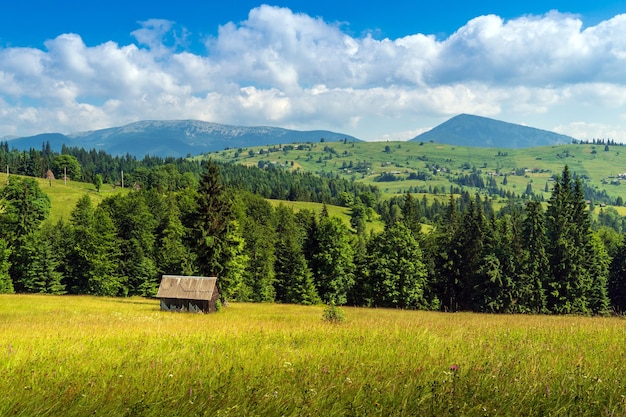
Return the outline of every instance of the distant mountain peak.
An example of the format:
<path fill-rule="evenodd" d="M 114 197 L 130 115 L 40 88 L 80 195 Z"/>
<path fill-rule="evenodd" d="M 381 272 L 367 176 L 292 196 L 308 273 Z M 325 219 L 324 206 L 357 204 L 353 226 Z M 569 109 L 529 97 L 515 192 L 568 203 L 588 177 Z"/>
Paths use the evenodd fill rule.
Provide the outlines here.
<path fill-rule="evenodd" d="M 513 148 L 523 148 L 571 143 L 573 138 L 568 136 L 549 131 L 470 114 L 460 114 L 430 130 L 415 137 L 410 141 L 431 141 L 439 143 L 462 146 Z"/>

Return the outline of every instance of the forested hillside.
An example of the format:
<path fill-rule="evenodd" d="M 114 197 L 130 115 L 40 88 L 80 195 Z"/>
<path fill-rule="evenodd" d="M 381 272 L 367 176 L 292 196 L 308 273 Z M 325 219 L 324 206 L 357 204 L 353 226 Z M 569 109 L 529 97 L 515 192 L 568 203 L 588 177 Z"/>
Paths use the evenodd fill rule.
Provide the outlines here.
<path fill-rule="evenodd" d="M 590 143 L 578 143 L 520 149 L 454 146 L 431 142 L 354 142 L 283 144 L 277 146 L 230 149 L 212 153 L 208 156 L 216 161 L 261 167 L 273 166 L 286 170 L 306 172 L 329 178 L 339 178 L 370 185 L 376 185 L 384 196 L 402 195 L 407 192 L 434 195 L 458 194 L 464 191 L 489 195 L 492 199 L 505 201 L 510 198 L 525 198 L 545 200 L 549 198 L 554 178 L 567 164 L 582 181 L 586 198 L 597 204 L 622 205 L 625 193 L 626 159 L 625 147 L 611 141 L 598 140 Z"/>
<path fill-rule="evenodd" d="M 503 208 L 495 211 L 490 197 L 465 190 L 448 196 L 445 203 L 407 193 L 394 199 L 381 199 L 378 188 L 334 177 L 329 178 L 272 167 L 262 169 L 203 161 L 118 158 L 67 148 L 62 155 L 44 149 L 23 154 L 0 149 L 1 161 L 22 174 L 41 172 L 46 165 L 83 179 L 91 175 L 96 189 L 100 180 L 117 181 L 117 171 L 127 170 L 126 178 L 139 186 L 131 192 L 112 194 L 96 205 L 86 193 L 72 210 L 70 219 L 49 222 L 50 200 L 33 178 L 12 176 L 0 193 L 4 209 L 0 215 L 0 291 L 108 295 L 113 296 L 154 295 L 162 274 L 189 274 L 218 275 L 222 296 L 227 300 L 310 304 L 321 302 L 352 305 L 457 311 L 606 314 L 613 309 L 621 311 L 624 307 L 626 247 L 623 237 L 624 221 L 613 208 L 605 208 L 592 221 L 584 195 L 581 177 L 572 174 L 567 166 L 556 177 L 546 204 L 531 198 L 509 200 Z M 268 203 L 267 197 L 342 204 L 351 210 L 350 225 L 322 210 L 321 214 Z M 367 222 L 378 213 L 387 224 L 382 232 L 366 233 Z M 110 161 L 110 171 L 102 171 L 103 161 Z M 432 224 L 429 233 L 422 232 L 424 222 Z"/>

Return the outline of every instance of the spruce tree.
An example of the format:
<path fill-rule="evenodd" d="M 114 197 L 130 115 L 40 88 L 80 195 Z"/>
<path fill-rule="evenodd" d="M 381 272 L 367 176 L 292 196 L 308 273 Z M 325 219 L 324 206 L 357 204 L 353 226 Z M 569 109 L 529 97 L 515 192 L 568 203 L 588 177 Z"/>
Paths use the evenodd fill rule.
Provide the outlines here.
<path fill-rule="evenodd" d="M 565 166 L 562 175 L 555 183 L 548 207 L 546 225 L 548 240 L 548 255 L 550 263 L 550 282 L 548 286 L 548 306 L 551 311 L 559 313 L 577 313 L 581 314 L 600 313 L 606 304 L 606 287 L 602 290 L 603 284 L 607 278 L 606 268 L 602 265 L 603 256 L 593 244 L 589 217 L 583 193 L 581 179 L 572 177 L 567 166 Z"/>
<path fill-rule="evenodd" d="M 241 210 L 240 219 L 244 241 L 244 252 L 249 259 L 244 274 L 244 284 L 249 290 L 248 300 L 260 302 L 270 302 L 275 300 L 275 291 L 274 287 L 275 275 L 274 267 L 275 259 L 275 244 L 276 238 L 274 216 L 274 210 L 266 200 L 259 196 L 246 193 L 242 195 L 242 203 L 245 207 Z"/>
<path fill-rule="evenodd" d="M 304 241 L 306 240 L 306 230 L 296 223 L 296 217 L 291 209 L 281 204 L 276 209 L 276 226 L 275 263 L 274 262 L 276 300 L 284 303 L 314 304 L 320 301 L 318 294 L 313 281 L 313 276 L 303 252 Z"/>
<path fill-rule="evenodd" d="M 10 294 L 14 292 L 13 283 L 9 273 L 9 269 L 10 265 L 9 260 L 10 254 L 10 250 L 7 243 L 4 239 L 0 238 L 0 294 Z"/>
<path fill-rule="evenodd" d="M 433 285 L 437 297 L 441 302 L 442 308 L 447 311 L 457 311 L 459 308 L 459 303 L 461 276 L 457 254 L 455 252 L 455 241 L 460 225 L 460 218 L 456 201 L 453 194 L 450 194 L 449 201 L 445 211 L 445 214 L 435 228 L 428 236 L 428 258 L 433 260 Z"/>
<path fill-rule="evenodd" d="M 237 276 L 238 268 L 231 269 L 234 275 L 226 277 L 227 265 L 231 260 L 231 256 L 238 256 L 237 247 L 234 251 L 227 247 L 232 244 L 238 245 L 241 243 L 236 236 L 238 227 L 234 213 L 232 197 L 223 184 L 220 175 L 218 167 L 214 162 L 208 161 L 201 176 L 197 192 L 195 213 L 193 217 L 193 238 L 196 251 L 199 272 L 206 276 L 217 276 L 221 296 L 226 299 L 232 298 L 241 288 L 242 283 L 241 276 Z"/>
<path fill-rule="evenodd" d="M 483 263 L 487 241 L 487 224 L 482 209 L 480 199 L 477 195 L 475 199 L 471 199 L 464 211 L 459 228 L 452 244 L 452 258 L 457 265 L 459 289 L 458 302 L 460 310 L 481 310 L 484 295 L 480 287 L 483 283 L 486 271 L 484 270 Z"/>
<path fill-rule="evenodd" d="M 610 304 L 613 310 L 620 314 L 626 313 L 626 238 L 623 236 L 615 254 L 611 261 L 608 282 L 608 295 L 610 299 Z"/>
<path fill-rule="evenodd" d="M 522 266 L 517 285 L 517 296 L 521 311 L 526 311 L 534 313 L 541 313 L 546 312 L 547 304 L 546 290 L 548 286 L 549 260 L 546 252 L 547 242 L 544 213 L 541 204 L 537 201 L 529 201 L 526 206 L 522 229 L 522 237 L 525 250 Z"/>
<path fill-rule="evenodd" d="M 46 226 L 45 230 L 41 229 L 36 230 L 26 235 L 24 245 L 19 249 L 24 252 L 22 258 L 27 261 L 24 268 L 25 274 L 22 278 L 22 285 L 26 291 L 36 293 L 65 294 L 65 287 L 62 283 L 63 274 L 59 271 L 59 260 L 53 249 L 48 238 L 50 228 Z"/>

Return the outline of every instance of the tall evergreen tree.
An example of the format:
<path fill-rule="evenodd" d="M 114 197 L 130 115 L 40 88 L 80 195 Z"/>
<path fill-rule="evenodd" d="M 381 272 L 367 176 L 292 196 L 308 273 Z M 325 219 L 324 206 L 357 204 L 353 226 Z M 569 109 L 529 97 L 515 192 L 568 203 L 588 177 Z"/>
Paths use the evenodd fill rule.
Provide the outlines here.
<path fill-rule="evenodd" d="M 536 313 L 546 312 L 547 304 L 546 290 L 548 286 L 549 262 L 547 252 L 547 240 L 544 213 L 541 204 L 537 201 L 529 201 L 526 206 L 522 229 L 523 246 L 525 250 L 522 266 L 516 287 L 518 303 L 522 312 L 526 311 Z"/>
<path fill-rule="evenodd" d="M 0 199 L 4 209 L 0 215 L 0 238 L 4 238 L 11 250 L 9 256 L 9 271 L 15 291 L 20 292 L 29 290 L 24 286 L 30 262 L 28 255 L 29 251 L 27 246 L 31 243 L 28 236 L 39 228 L 42 221 L 46 219 L 50 210 L 50 199 L 41 189 L 36 181 L 31 178 L 12 178 L 9 183 L 0 192 Z"/>
<path fill-rule="evenodd" d="M 418 201 L 416 201 L 410 193 L 405 193 L 404 203 L 402 209 L 402 221 L 405 226 L 410 230 L 413 235 L 419 242 L 422 238 L 422 230 L 421 219 Z"/>
<path fill-rule="evenodd" d="M 157 268 L 160 274 L 189 275 L 195 275 L 195 256 L 193 252 L 185 242 L 185 238 L 188 232 L 181 220 L 181 214 L 176 201 L 172 192 L 170 191 L 164 205 L 164 213 L 157 237 L 157 245 L 156 254 Z"/>
<path fill-rule="evenodd" d="M 277 239 L 275 247 L 275 282 L 276 300 L 288 303 L 314 304 L 320 301 L 313 279 L 312 273 L 307 263 L 303 249 L 306 238 L 306 231 L 302 225 L 298 225 L 293 210 L 281 204 L 276 209 L 276 229 Z"/>
<path fill-rule="evenodd" d="M 608 282 L 608 294 L 610 299 L 610 303 L 613 310 L 621 314 L 626 312 L 626 238 L 623 236 L 622 240 L 619 245 L 616 252 L 611 261 Z"/>
<path fill-rule="evenodd" d="M 198 266 L 200 273 L 206 276 L 217 276 L 221 296 L 226 299 L 236 297 L 242 289 L 243 279 L 242 274 L 245 267 L 242 263 L 243 242 L 239 233 L 239 227 L 234 214 L 232 197 L 222 183 L 218 167 L 213 162 L 208 161 L 199 183 L 192 232 L 194 237 Z"/>
<path fill-rule="evenodd" d="M 517 273 L 519 250 L 518 237 L 514 227 L 514 212 L 505 215 L 498 219 L 493 218 L 486 228 L 485 243 L 483 258 L 478 272 L 477 295 L 478 302 L 474 309 L 479 311 L 494 312 L 509 312 L 513 309 L 515 288 L 514 279 Z"/>
<path fill-rule="evenodd" d="M 23 253 L 22 258 L 28 261 L 24 269 L 24 275 L 22 278 L 22 285 L 26 291 L 36 293 L 65 294 L 65 287 L 62 283 L 63 276 L 59 269 L 59 260 L 57 255 L 54 251 L 51 243 L 50 234 L 53 232 L 50 224 L 41 229 L 37 229 L 26 235 L 24 244 L 20 249 Z"/>
<path fill-rule="evenodd" d="M 457 280 L 459 284 L 459 294 L 457 302 L 461 310 L 480 310 L 483 295 L 479 289 L 483 283 L 485 272 L 483 262 L 485 254 L 487 224 L 482 209 L 480 199 L 477 195 L 476 199 L 471 199 L 464 211 L 459 228 L 452 244 L 452 258 L 456 264 L 456 269 L 458 273 Z"/>
<path fill-rule="evenodd" d="M 156 227 L 158 223 L 148 205 L 146 195 L 143 191 L 137 191 L 124 195 L 118 195 L 106 198 L 99 207 L 106 211 L 106 215 L 113 221 L 116 237 L 119 243 L 118 271 L 117 275 L 130 295 L 154 296 L 158 288 L 159 278 L 155 258 Z"/>
<path fill-rule="evenodd" d="M 274 270 L 275 256 L 275 243 L 276 239 L 275 232 L 274 212 L 270 204 L 260 196 L 246 193 L 242 195 L 244 208 L 240 217 L 243 236 L 245 242 L 244 251 L 248 259 L 244 275 L 244 282 L 250 293 L 248 299 L 252 301 L 269 302 L 274 301 L 276 293 L 274 288 L 275 274 Z"/>
<path fill-rule="evenodd" d="M 71 215 L 72 245 L 66 260 L 66 280 L 70 291 L 74 293 L 110 296 L 123 295 L 130 293 L 127 282 L 119 277 L 118 265 L 121 255 L 116 235 L 116 229 L 107 211 L 99 207 L 94 208 L 89 195 L 84 195 L 78 202 Z"/>
<path fill-rule="evenodd" d="M 606 282 L 606 272 L 603 266 L 597 264 L 601 260 L 594 258 L 594 247 L 592 243 L 590 222 L 582 190 L 582 185 L 579 178 L 573 179 L 567 166 L 565 166 L 562 175 L 555 183 L 548 207 L 546 224 L 548 239 L 548 254 L 551 265 L 548 304 L 550 310 L 559 313 L 598 313 L 597 309 L 606 304 L 606 291 L 603 295 L 600 282 Z"/>
<path fill-rule="evenodd" d="M 10 264 L 9 260 L 10 254 L 10 250 L 6 241 L 2 238 L 0 238 L 0 294 L 9 294 L 14 292 L 13 282 L 9 273 Z"/>
<path fill-rule="evenodd" d="M 461 288 L 462 271 L 459 265 L 459 260 L 455 248 L 456 244 L 455 239 L 459 232 L 460 220 L 457 203 L 453 194 L 450 194 L 449 201 L 443 217 L 433 232 L 430 233 L 427 240 L 428 244 L 428 258 L 432 259 L 433 283 L 437 296 L 441 302 L 442 308 L 447 311 L 457 311 L 459 308 L 459 299 Z"/>

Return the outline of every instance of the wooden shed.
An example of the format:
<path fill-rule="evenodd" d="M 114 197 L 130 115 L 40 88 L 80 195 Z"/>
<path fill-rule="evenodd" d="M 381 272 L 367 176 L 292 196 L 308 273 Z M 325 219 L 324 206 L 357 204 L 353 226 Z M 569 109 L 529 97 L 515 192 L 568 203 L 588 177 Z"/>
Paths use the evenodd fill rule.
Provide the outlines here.
<path fill-rule="evenodd" d="M 219 299 L 219 294 L 217 286 L 217 277 L 212 277 L 163 275 L 156 298 L 160 299 L 161 309 L 167 311 L 213 312 L 217 310 L 217 303 Z"/>

